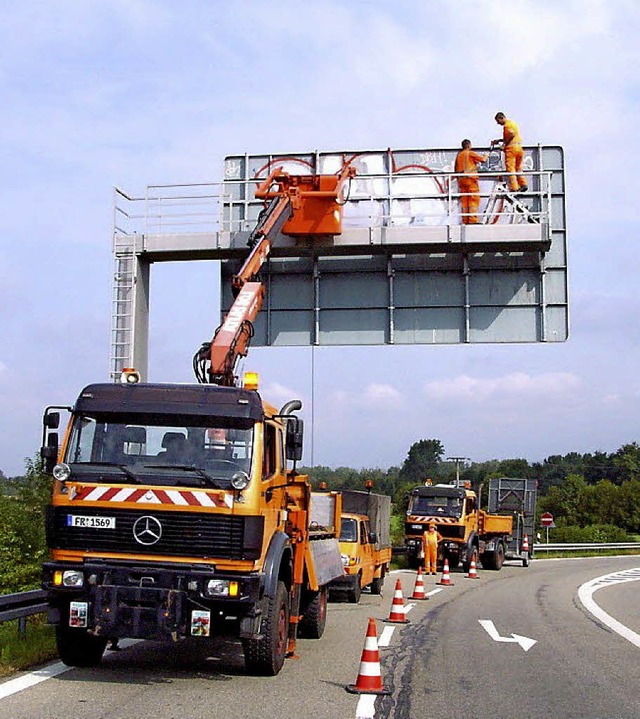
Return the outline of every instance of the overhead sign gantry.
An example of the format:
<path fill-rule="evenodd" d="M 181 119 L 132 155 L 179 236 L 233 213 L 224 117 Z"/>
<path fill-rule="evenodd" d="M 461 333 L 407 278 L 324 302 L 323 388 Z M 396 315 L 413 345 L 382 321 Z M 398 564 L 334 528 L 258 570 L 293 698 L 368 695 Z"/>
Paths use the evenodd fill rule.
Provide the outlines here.
<path fill-rule="evenodd" d="M 529 191 L 516 199 L 505 190 L 504 174 L 491 154 L 480 175 L 481 204 L 478 224 L 462 224 L 459 209 L 460 196 L 453 167 L 456 149 L 436 149 L 227 156 L 222 183 L 152 186 L 140 197 L 116 190 L 114 233 L 115 270 L 110 371 L 116 380 L 124 366 L 136 366 L 146 375 L 147 358 L 150 268 L 154 262 L 205 259 L 220 260 L 223 317 L 233 303 L 232 281 L 249 254 L 247 243 L 265 205 L 255 191 L 276 168 L 295 176 L 338 175 L 349 165 L 355 175 L 343 185 L 341 233 L 287 233 L 286 226 L 274 234 L 268 260 L 260 269 L 267 296 L 254 322 L 253 346 L 286 345 L 442 344 L 496 342 L 559 342 L 568 338 L 567 258 L 563 150 L 555 145 L 524 148 Z"/>

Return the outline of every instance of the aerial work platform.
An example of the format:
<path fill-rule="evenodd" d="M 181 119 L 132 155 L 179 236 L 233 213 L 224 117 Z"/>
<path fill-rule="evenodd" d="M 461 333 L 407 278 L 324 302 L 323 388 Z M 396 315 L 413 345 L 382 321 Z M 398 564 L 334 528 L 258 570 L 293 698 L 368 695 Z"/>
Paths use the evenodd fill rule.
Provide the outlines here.
<path fill-rule="evenodd" d="M 205 259 L 219 260 L 223 316 L 232 304 L 231 279 L 249 253 L 247 242 L 265 204 L 254 192 L 275 168 L 294 175 L 336 175 L 348 164 L 356 174 L 345 183 L 339 203 L 342 217 L 340 234 L 333 234 L 330 221 L 325 235 L 277 232 L 260 275 L 266 289 L 265 303 L 254 324 L 253 346 L 282 345 L 428 344 L 495 342 L 558 342 L 568 338 L 568 310 L 563 150 L 556 146 L 525 147 L 525 167 L 529 191 L 515 198 L 506 189 L 506 172 L 494 166 L 480 167 L 480 207 L 477 224 L 462 224 L 456 175 L 452 170 L 457 150 L 397 150 L 269 155 L 240 155 L 226 157 L 222 183 L 152 186 L 140 197 L 115 190 L 113 315 L 110 369 L 115 380 L 124 366 L 135 366 L 146 375 L 147 358 L 150 267 L 156 262 Z"/>

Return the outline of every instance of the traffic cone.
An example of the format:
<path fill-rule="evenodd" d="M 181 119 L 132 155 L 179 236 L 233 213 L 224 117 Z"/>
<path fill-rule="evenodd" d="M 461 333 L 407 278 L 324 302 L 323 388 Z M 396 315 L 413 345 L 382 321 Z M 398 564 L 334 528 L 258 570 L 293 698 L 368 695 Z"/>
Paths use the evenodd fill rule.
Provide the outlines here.
<path fill-rule="evenodd" d="M 475 559 L 472 558 L 469 569 L 468 573 L 465 578 L 469 578 L 478 579 L 479 577 L 477 571 Z"/>
<path fill-rule="evenodd" d="M 346 685 L 345 689 L 350 693 L 365 694 L 387 695 L 391 692 L 385 689 L 382 682 L 379 651 L 377 639 L 376 623 L 374 619 L 370 618 L 369 620 L 358 676 L 355 684 Z"/>
<path fill-rule="evenodd" d="M 397 579 L 396 585 L 389 617 L 383 621 L 394 623 L 409 623 L 409 621 L 406 617 L 404 610 L 404 602 L 401 583 L 400 579 Z"/>
<path fill-rule="evenodd" d="M 411 597 L 412 600 L 425 600 L 430 598 L 425 595 L 425 588 L 422 573 L 421 567 L 418 567 L 416 579 L 412 596 Z"/>
<path fill-rule="evenodd" d="M 522 547 L 522 553 L 528 553 L 529 551 L 529 545 L 528 536 L 526 533 L 523 538 Z"/>
<path fill-rule="evenodd" d="M 449 574 L 449 568 L 448 559 L 445 559 L 444 562 L 443 572 L 441 580 L 436 584 L 444 586 L 453 586 L 453 582 L 451 582 Z"/>

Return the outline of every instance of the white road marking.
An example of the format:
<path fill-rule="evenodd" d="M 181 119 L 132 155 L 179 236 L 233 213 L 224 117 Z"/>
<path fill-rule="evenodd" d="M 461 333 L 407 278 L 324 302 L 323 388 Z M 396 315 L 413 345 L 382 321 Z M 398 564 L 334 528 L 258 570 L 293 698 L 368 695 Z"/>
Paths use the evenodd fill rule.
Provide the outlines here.
<path fill-rule="evenodd" d="M 579 588 L 578 595 L 581 602 L 586 609 L 606 626 L 636 646 L 640 649 L 640 635 L 627 627 L 600 608 L 594 600 L 592 595 L 599 589 L 606 586 L 640 580 L 640 567 L 600 576 L 584 584 Z"/>
<path fill-rule="evenodd" d="M 0 685 L 0 700 L 24 690 L 65 672 L 73 668 L 66 665 L 61 662 L 57 662 L 43 668 L 22 676 L 5 682 Z M 124 640 L 119 643 L 119 647 L 123 649 L 127 648 L 136 644 L 142 640 Z"/>
<path fill-rule="evenodd" d="M 390 626 L 386 626 L 383 630 L 380 636 L 378 643 L 378 647 L 385 647 L 389 646 L 392 637 L 396 627 Z"/>
<path fill-rule="evenodd" d="M 415 603 L 410 603 L 406 605 L 405 605 L 403 610 L 405 615 L 413 609 L 416 605 Z"/>
<path fill-rule="evenodd" d="M 368 694 L 362 694 L 359 700 L 356 711 L 356 719 L 372 719 L 375 715 L 375 703 L 376 695 Z"/>
<path fill-rule="evenodd" d="M 478 620 L 481 625 L 493 640 L 497 642 L 514 643 L 518 643 L 522 648 L 526 652 L 538 642 L 538 641 L 524 636 L 512 633 L 510 637 L 501 637 L 492 620 Z"/>
<path fill-rule="evenodd" d="M 434 588 L 434 589 L 426 593 L 426 596 L 429 597 L 434 595 L 444 590 L 441 588 Z"/>

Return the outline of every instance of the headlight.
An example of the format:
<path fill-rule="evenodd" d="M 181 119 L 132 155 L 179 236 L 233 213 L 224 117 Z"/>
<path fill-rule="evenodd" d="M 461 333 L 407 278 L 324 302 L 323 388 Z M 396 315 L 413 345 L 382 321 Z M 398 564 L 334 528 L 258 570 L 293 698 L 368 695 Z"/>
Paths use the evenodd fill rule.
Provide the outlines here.
<path fill-rule="evenodd" d="M 243 490 L 249 483 L 250 479 L 247 473 L 243 471 L 239 471 L 232 476 L 231 480 L 231 484 L 234 489 L 239 490 Z"/>
<path fill-rule="evenodd" d="M 71 470 L 68 464 L 64 463 L 59 463 L 54 467 L 52 472 L 53 476 L 57 481 L 64 482 L 68 480 L 71 475 Z"/>
<path fill-rule="evenodd" d="M 82 587 L 84 584 L 84 576 L 82 571 L 74 570 L 64 570 L 62 578 L 62 585 L 69 587 Z"/>
<path fill-rule="evenodd" d="M 239 585 L 237 581 L 233 581 L 221 579 L 212 579 L 207 582 L 206 589 L 207 595 L 214 597 L 237 597 Z"/>

